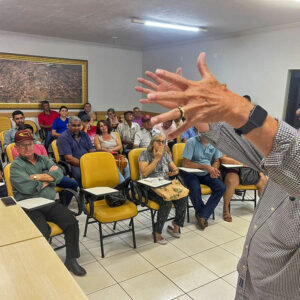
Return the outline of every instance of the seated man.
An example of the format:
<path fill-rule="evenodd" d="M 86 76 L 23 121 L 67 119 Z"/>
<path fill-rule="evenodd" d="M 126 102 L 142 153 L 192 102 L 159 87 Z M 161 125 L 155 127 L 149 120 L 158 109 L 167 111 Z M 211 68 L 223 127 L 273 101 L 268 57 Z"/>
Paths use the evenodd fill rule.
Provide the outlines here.
<path fill-rule="evenodd" d="M 22 111 L 17 110 L 12 113 L 12 118 L 16 125 L 16 127 L 14 128 L 12 128 L 6 131 L 4 137 L 4 149 L 10 144 L 15 142 L 15 135 L 21 125 L 22 126 L 24 123 L 25 119 L 24 115 Z M 40 143 L 35 135 L 33 135 L 35 143 L 41 144 Z"/>
<path fill-rule="evenodd" d="M 134 107 L 133 110 L 133 122 L 134 122 L 138 123 L 141 128 L 142 128 L 142 117 L 141 112 L 139 107 Z"/>
<path fill-rule="evenodd" d="M 201 229 L 205 229 L 208 225 L 207 220 L 214 211 L 225 191 L 225 186 L 222 181 L 218 178 L 220 174 L 219 168 L 220 166 L 220 158 L 222 157 L 222 153 L 211 145 L 201 136 L 197 136 L 187 140 L 183 154 L 183 161 L 184 167 L 201 169 L 205 173 L 184 173 L 184 180 L 187 187 L 190 191 L 189 196 L 194 206 L 197 220 Z M 201 195 L 201 189 L 200 184 L 208 185 L 211 189 L 213 191 L 205 205 L 203 202 Z"/>
<path fill-rule="evenodd" d="M 89 137 L 85 132 L 80 130 L 81 126 L 81 119 L 75 116 L 69 117 L 68 129 L 59 136 L 57 140 L 57 144 L 59 153 L 62 159 L 71 165 L 72 170 L 72 174 L 78 183 L 80 186 L 81 184 L 80 160 L 81 156 L 89 152 L 94 152 L 93 146 Z"/>
<path fill-rule="evenodd" d="M 140 127 L 138 123 L 133 122 L 133 115 L 132 111 L 127 111 L 125 112 L 124 113 L 124 123 L 119 123 L 117 128 L 117 132 L 119 133 L 123 146 L 124 152 L 125 154 L 129 152 L 133 147 L 134 138 L 136 133 L 136 132 L 140 130 Z"/>
<path fill-rule="evenodd" d="M 47 151 L 49 146 L 54 139 L 52 135 L 52 125 L 55 119 L 59 118 L 59 114 L 55 111 L 51 110 L 50 107 L 49 101 L 46 100 L 41 102 L 43 112 L 38 115 L 38 121 L 39 125 L 42 129 L 46 131 L 47 134 L 45 140 L 45 147 Z"/>
<path fill-rule="evenodd" d="M 149 145 L 151 141 L 153 136 L 158 133 L 160 133 L 160 131 L 153 128 L 151 121 L 151 116 L 148 114 L 147 114 L 142 117 L 143 128 L 137 132 L 136 133 L 134 139 L 134 144 L 133 148 L 147 148 Z"/>
<path fill-rule="evenodd" d="M 187 142 L 187 140 L 193 137 L 198 135 L 198 131 L 194 126 L 190 128 L 181 135 L 181 141 L 185 143 Z"/>
<path fill-rule="evenodd" d="M 47 157 L 34 154 L 34 146 L 32 134 L 25 130 L 23 131 L 18 131 L 16 135 L 16 145 L 20 156 L 14 160 L 11 166 L 11 172 L 10 177 L 13 189 L 14 197 L 17 201 L 32 198 L 41 197 L 54 200 L 56 193 L 55 189 L 56 183 L 62 179 L 63 173 L 61 169 L 54 164 L 54 162 Z M 42 207 L 29 211 L 24 210 L 28 216 L 41 232 L 48 241 L 50 234 L 50 228 L 46 221 L 50 221 L 58 225 L 63 231 L 65 235 L 66 251 L 66 258 L 65 263 L 66 267 L 76 275 L 83 277 L 86 273 L 85 269 L 78 264 L 77 259 L 80 255 L 79 244 L 79 229 L 78 222 L 72 213 L 65 207 L 55 202 L 51 205 Z"/>
<path fill-rule="evenodd" d="M 264 174 L 249 168 L 245 169 L 234 168 L 228 169 L 223 168 L 222 175 L 226 188 L 225 193 L 223 197 L 224 201 L 223 210 L 223 217 L 224 221 L 228 222 L 232 222 L 232 217 L 229 210 L 229 205 L 234 193 L 236 188 L 239 184 L 246 185 L 256 185 L 258 189 L 258 197 L 262 194 L 267 181 L 266 177 Z M 223 155 L 220 162 L 223 164 L 237 164 L 241 165 L 241 163 L 235 160 L 224 154 Z M 251 171 L 251 176 L 246 177 L 241 173 L 244 171 Z"/>
<path fill-rule="evenodd" d="M 84 115 L 88 115 L 92 108 L 90 102 L 89 104 L 88 102 L 84 104 L 84 111 L 79 112 L 78 116 L 81 120 Z"/>

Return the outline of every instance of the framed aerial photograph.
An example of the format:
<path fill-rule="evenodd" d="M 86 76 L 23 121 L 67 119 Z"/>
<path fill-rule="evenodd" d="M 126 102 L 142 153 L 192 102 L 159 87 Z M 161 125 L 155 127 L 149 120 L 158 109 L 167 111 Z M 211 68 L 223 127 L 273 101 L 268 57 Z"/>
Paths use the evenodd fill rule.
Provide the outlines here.
<path fill-rule="evenodd" d="M 87 101 L 87 60 L 82 60 L 33 56 L 14 54 L 0 53 L 0 108 L 18 108 L 22 109 L 31 108 L 40 108 L 40 102 L 44 100 L 48 100 L 52 108 L 58 108 L 62 105 L 72 108 L 81 108 Z"/>

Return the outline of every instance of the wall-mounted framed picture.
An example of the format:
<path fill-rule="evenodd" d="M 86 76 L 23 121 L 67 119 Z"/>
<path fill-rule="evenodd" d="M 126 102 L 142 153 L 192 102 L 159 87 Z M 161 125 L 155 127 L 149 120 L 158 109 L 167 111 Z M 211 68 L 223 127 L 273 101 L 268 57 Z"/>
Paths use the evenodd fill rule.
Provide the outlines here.
<path fill-rule="evenodd" d="M 69 108 L 81 108 L 87 101 L 87 61 L 83 60 L 34 56 L 4 53 L 0 53 L 0 109 L 12 108 L 13 109 L 40 108 L 40 102 L 44 100 L 48 100 L 52 108 L 58 108 L 62 105 L 66 105 Z"/>

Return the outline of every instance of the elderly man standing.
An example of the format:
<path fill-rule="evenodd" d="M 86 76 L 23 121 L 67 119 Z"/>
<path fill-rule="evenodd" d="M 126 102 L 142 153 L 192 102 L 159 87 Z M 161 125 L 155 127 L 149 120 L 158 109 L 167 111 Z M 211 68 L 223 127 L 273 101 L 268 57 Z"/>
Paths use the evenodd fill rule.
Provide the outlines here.
<path fill-rule="evenodd" d="M 19 155 L 13 162 L 11 166 L 11 173 L 10 177 L 13 189 L 14 198 L 19 201 L 30 198 L 42 197 L 54 200 L 56 194 L 55 187 L 57 183 L 61 181 L 63 174 L 62 170 L 55 165 L 48 157 L 34 154 L 34 144 L 32 134 L 26 130 L 21 130 L 16 133 L 16 145 Z M 77 259 L 80 255 L 79 244 L 79 231 L 78 222 L 74 216 L 67 208 L 55 202 L 53 204 L 28 211 L 24 210 L 48 241 L 51 231 L 47 221 L 55 222 L 63 231 L 65 235 L 66 251 L 66 257 L 65 264 L 68 269 L 78 276 L 84 276 L 87 272 L 78 264 Z"/>
<path fill-rule="evenodd" d="M 73 116 L 69 118 L 68 129 L 65 131 L 58 137 L 57 142 L 59 153 L 63 160 L 70 164 L 72 169 L 72 174 L 78 183 L 80 186 L 81 184 L 80 159 L 82 155 L 90 152 L 94 152 L 94 148 L 90 139 L 86 132 L 80 130 L 81 126 L 81 121 L 79 117 Z"/>
<path fill-rule="evenodd" d="M 157 103 L 173 110 L 152 119 L 154 124 L 185 115 L 186 123 L 170 135 L 171 138 L 176 136 L 194 124 L 198 124 L 198 128 L 202 133 L 217 149 L 239 161 L 260 172 L 264 172 L 269 178 L 251 222 L 245 242 L 242 255 L 237 269 L 239 274 L 235 300 L 250 300 L 254 299 L 275 300 L 295 300 L 300 299 L 300 269 L 299 265 L 300 257 L 300 187 L 299 183 L 300 173 L 300 137 L 295 129 L 284 122 L 272 118 L 262 107 L 253 104 L 229 90 L 225 86 L 218 82 L 208 68 L 205 61 L 205 54 L 201 53 L 198 59 L 198 67 L 203 79 L 197 82 L 186 79 L 176 74 L 158 69 L 154 75 L 158 78 L 153 91 L 137 86 L 136 90 L 148 94 L 148 99 L 141 100 L 142 103 Z M 146 81 L 138 80 L 146 85 Z"/>

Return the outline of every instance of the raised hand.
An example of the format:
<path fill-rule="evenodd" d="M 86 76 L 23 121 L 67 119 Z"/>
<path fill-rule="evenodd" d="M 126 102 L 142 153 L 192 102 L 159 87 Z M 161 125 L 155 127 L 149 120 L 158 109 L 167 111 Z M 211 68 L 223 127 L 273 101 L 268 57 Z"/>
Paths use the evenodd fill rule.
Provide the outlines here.
<path fill-rule="evenodd" d="M 179 105 L 183 108 L 186 121 L 167 137 L 170 139 L 174 138 L 193 126 L 199 123 L 212 123 L 220 121 L 225 121 L 237 128 L 241 127 L 247 120 L 253 105 L 238 95 L 228 90 L 225 85 L 219 83 L 207 67 L 205 60 L 205 53 L 200 53 L 197 64 L 199 71 L 202 77 L 202 81 L 194 81 L 188 80 L 178 74 L 173 73 L 160 69 L 156 70 L 156 76 L 164 81 L 164 87 L 166 87 L 166 81 L 178 90 L 160 91 L 155 84 L 149 87 L 153 89 L 136 89 L 147 94 L 148 99 L 141 99 L 140 102 L 145 103 L 156 103 L 167 108 L 174 108 L 170 111 L 152 118 L 152 123 L 155 124 L 180 117 Z"/>

